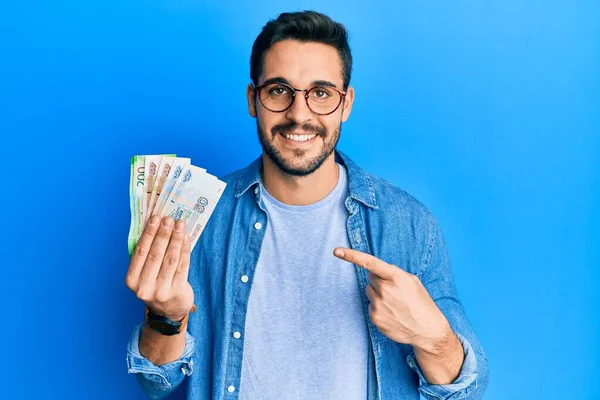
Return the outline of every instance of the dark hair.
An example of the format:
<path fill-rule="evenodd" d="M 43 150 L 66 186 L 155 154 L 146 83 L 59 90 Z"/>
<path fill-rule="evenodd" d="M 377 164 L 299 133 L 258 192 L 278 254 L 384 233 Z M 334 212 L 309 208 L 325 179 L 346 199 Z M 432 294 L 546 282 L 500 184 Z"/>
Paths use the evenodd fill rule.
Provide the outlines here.
<path fill-rule="evenodd" d="M 274 44 L 282 40 L 291 39 L 303 42 L 315 42 L 333 46 L 338 51 L 342 64 L 343 90 L 347 89 L 350 82 L 352 66 L 352 56 L 348 41 L 348 35 L 344 26 L 325 15 L 314 11 L 301 11 L 303 12 L 281 13 L 276 20 L 271 20 L 265 25 L 253 44 L 250 62 L 250 76 L 254 84 L 258 85 L 258 80 L 263 71 L 264 55 Z"/>

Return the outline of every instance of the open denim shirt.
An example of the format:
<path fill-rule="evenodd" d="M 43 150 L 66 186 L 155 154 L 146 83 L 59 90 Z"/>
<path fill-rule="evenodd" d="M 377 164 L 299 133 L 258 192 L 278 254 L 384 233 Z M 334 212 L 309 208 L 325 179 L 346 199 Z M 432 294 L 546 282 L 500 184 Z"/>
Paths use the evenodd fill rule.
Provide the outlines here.
<path fill-rule="evenodd" d="M 458 298 L 443 236 L 434 217 L 421 203 L 404 191 L 389 183 L 364 171 L 343 153 L 335 152 L 336 160 L 347 168 L 348 176 L 348 195 L 345 202 L 348 211 L 347 232 L 352 249 L 369 253 L 386 262 L 397 266 L 418 277 L 447 319 L 463 345 L 465 359 L 459 376 L 453 383 L 446 385 L 428 384 L 416 361 L 412 346 L 395 342 L 380 332 L 368 316 L 368 300 L 365 290 L 368 282 L 366 269 L 355 266 L 372 349 L 369 353 L 372 369 L 369 374 L 367 400 L 419 399 L 421 395 L 428 400 L 453 399 L 481 399 L 488 382 L 487 359 Z M 198 310 L 190 316 L 184 353 L 179 360 L 160 366 L 155 365 L 141 355 L 138 347 L 141 325 L 136 326 L 128 346 L 127 357 L 128 373 L 135 373 L 143 390 L 153 399 L 165 397 L 189 375 L 188 398 L 198 400 L 220 399 L 233 400 L 238 398 L 242 364 L 245 322 L 250 291 L 268 219 L 259 189 L 262 161 L 260 157 L 247 167 L 223 177 L 227 187 L 192 253 L 189 280 L 194 290 Z"/>

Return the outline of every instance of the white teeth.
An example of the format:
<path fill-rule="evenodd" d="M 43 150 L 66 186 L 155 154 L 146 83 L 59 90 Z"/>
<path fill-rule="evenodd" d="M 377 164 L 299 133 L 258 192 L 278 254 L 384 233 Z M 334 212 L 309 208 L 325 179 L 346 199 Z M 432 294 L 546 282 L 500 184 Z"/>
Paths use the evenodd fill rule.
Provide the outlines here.
<path fill-rule="evenodd" d="M 305 141 L 310 140 L 316 136 L 317 135 L 292 135 L 286 134 L 285 137 L 291 140 L 302 142 Z"/>

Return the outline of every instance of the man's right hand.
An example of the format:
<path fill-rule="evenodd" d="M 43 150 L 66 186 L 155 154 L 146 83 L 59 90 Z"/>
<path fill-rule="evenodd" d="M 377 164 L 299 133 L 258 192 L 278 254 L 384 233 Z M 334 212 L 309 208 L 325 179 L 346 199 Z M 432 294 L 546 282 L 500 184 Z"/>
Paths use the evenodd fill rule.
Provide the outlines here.
<path fill-rule="evenodd" d="M 180 220 L 175 222 L 172 217 L 167 217 L 153 216 L 149 220 L 136 246 L 130 262 L 125 281 L 127 287 L 155 313 L 176 321 L 183 319 L 191 310 L 194 300 L 194 294 L 191 286 L 188 281 L 191 247 L 191 241 L 186 232 L 186 223 Z"/>

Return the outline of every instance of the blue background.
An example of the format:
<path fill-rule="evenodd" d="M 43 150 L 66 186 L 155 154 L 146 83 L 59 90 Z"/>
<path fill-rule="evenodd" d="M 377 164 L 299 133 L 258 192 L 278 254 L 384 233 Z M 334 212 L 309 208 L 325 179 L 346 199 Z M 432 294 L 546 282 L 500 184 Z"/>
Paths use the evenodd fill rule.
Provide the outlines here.
<path fill-rule="evenodd" d="M 51 2 L 3 2 L 0 11 L 0 128 L 3 177 L 1 203 L 4 213 L 1 237 L 3 329 L 2 398 L 144 399 L 133 377 L 126 374 L 125 347 L 133 326 L 142 319 L 142 305 L 124 285 L 127 258 L 129 161 L 132 154 L 177 153 L 219 175 L 246 165 L 260 153 L 253 120 L 247 115 L 245 95 L 252 42 L 266 21 L 284 11 L 316 8 L 347 25 L 355 60 L 353 82 L 357 96 L 352 116 L 344 126 L 340 147 L 368 170 L 404 188 L 433 210 L 445 233 L 461 298 L 490 359 L 491 379 L 485 399 L 598 399 L 600 305 L 595 291 L 599 288 L 600 52 L 600 3 L 596 1 L 465 1 L 443 2 L 264 1 L 223 3 L 176 0 L 110 0 L 87 2 L 68 0 Z"/>

